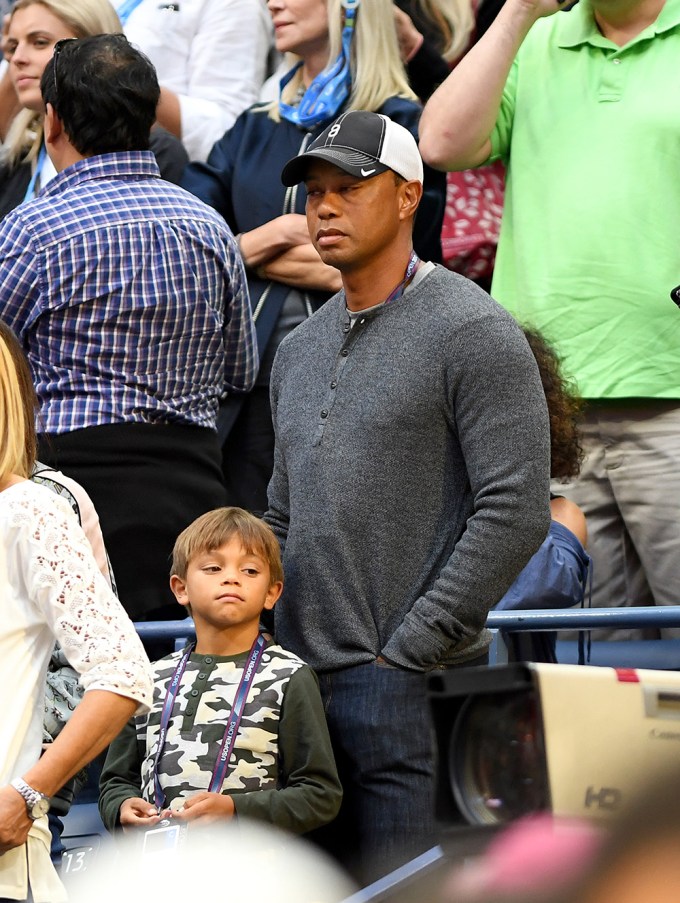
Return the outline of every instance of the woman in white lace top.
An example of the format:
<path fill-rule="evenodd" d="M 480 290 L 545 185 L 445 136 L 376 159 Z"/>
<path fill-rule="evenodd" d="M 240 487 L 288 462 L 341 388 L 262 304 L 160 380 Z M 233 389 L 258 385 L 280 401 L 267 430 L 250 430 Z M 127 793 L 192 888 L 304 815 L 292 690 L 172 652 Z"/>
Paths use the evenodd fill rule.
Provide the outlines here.
<path fill-rule="evenodd" d="M 25 404 L 29 404 L 33 389 L 22 352 L 12 333 L 0 322 L 0 683 L 4 692 L 0 730 L 0 898 L 27 899 L 30 887 L 34 903 L 58 903 L 66 897 L 49 859 L 50 836 L 46 816 L 48 798 L 110 742 L 134 712 L 147 710 L 152 691 L 148 660 L 134 627 L 98 568 L 89 545 L 69 505 L 46 488 L 28 481 L 35 457 L 35 437 L 26 425 Z M 74 668 L 80 673 L 85 695 L 65 728 L 41 757 L 43 702 L 46 669 L 56 638 Z"/>

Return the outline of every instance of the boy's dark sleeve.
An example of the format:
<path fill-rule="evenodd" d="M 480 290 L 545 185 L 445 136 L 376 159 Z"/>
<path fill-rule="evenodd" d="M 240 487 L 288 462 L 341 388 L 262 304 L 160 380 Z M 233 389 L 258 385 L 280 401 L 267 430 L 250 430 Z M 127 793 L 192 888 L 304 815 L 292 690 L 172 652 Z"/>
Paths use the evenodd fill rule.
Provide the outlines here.
<path fill-rule="evenodd" d="M 286 687 L 279 726 L 280 788 L 232 794 L 237 816 L 258 819 L 297 834 L 306 833 L 331 821 L 339 810 L 342 794 L 316 676 L 306 664 L 292 675 Z"/>
<path fill-rule="evenodd" d="M 120 826 L 119 813 L 122 803 L 127 799 L 141 796 L 141 758 L 137 735 L 135 719 L 131 719 L 110 745 L 107 754 L 100 779 L 99 808 L 100 814 L 106 828 L 111 832 Z"/>

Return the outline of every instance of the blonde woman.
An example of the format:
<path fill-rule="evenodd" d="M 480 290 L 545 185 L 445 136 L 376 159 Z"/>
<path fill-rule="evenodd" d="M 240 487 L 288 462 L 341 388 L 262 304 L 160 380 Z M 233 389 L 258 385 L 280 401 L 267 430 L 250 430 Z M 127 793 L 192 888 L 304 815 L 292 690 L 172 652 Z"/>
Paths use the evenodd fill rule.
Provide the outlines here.
<path fill-rule="evenodd" d="M 49 858 L 50 838 L 47 817 L 51 797 L 113 738 L 137 709 L 146 710 L 152 698 L 148 661 L 134 627 L 96 565 L 88 542 L 67 502 L 28 479 L 34 463 L 35 438 L 25 416 L 24 400 L 27 389 L 18 372 L 21 349 L 9 329 L 0 322 L 0 681 L 13 692 L 6 694 L 0 726 L 0 886 L 4 897 L 38 903 L 61 903 L 66 897 Z M 57 638 L 87 691 L 68 723 L 41 757 L 41 748 L 46 668 Z"/>
<path fill-rule="evenodd" d="M 56 173 L 45 151 L 43 140 L 43 104 L 40 89 L 40 79 L 45 66 L 50 62 L 54 45 L 59 39 L 80 38 L 103 33 L 118 33 L 122 31 L 118 16 L 108 0 L 19 0 L 14 5 L 4 31 L 3 52 L 7 62 L 0 87 L 0 124 L 6 123 L 6 134 L 0 157 L 0 218 L 25 201 L 33 198 Z M 151 148 L 155 153 L 164 178 L 177 183 L 187 158 L 180 142 L 163 130 L 154 130 Z M 19 110 L 12 120 L 11 116 L 18 104 Z"/>
<path fill-rule="evenodd" d="M 231 503 L 259 513 L 267 508 L 266 489 L 273 466 L 273 434 L 268 395 L 268 381 L 274 354 L 282 338 L 340 288 L 339 272 L 323 264 L 311 243 L 306 224 L 304 187 L 285 190 L 279 178 L 284 163 L 303 149 L 343 110 L 362 109 L 383 113 L 416 134 L 421 110 L 400 60 L 390 0 L 366 0 L 358 4 L 334 0 L 269 0 L 277 50 L 286 55 L 278 100 L 249 109 L 213 148 L 206 164 L 190 164 L 182 184 L 221 213 L 238 236 L 247 270 L 249 289 L 257 327 L 261 361 L 258 385 L 242 403 L 230 402 L 223 410 L 224 470 Z M 441 261 L 440 234 L 444 207 L 445 177 L 426 168 L 425 191 L 415 228 L 415 248 L 423 259 Z"/>
<path fill-rule="evenodd" d="M 401 57 L 405 65 L 411 86 L 421 100 L 425 102 L 442 81 L 446 78 L 450 70 L 465 52 L 470 43 L 474 27 L 473 4 L 468 0 L 394 0 L 394 14 Z"/>

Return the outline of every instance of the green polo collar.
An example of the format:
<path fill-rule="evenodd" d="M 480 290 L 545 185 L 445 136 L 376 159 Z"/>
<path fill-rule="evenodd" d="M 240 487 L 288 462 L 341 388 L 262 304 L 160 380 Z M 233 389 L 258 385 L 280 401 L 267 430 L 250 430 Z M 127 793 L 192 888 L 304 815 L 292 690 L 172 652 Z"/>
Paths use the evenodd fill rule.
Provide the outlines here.
<path fill-rule="evenodd" d="M 601 34 L 595 22 L 592 7 L 589 0 L 580 0 L 574 8 L 569 11 L 556 14 L 564 17 L 565 21 L 561 25 L 558 46 L 563 48 L 576 47 L 583 44 L 620 50 L 625 48 L 620 48 Z M 656 21 L 643 30 L 635 39 L 624 46 L 629 47 L 641 41 L 680 26 L 680 0 L 667 0 Z"/>

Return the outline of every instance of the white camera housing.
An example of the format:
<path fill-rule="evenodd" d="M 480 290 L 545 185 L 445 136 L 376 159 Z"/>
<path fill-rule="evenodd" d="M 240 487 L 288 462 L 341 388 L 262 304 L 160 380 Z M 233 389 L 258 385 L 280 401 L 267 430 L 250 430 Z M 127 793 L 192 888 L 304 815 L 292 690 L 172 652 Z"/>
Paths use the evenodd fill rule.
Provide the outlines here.
<path fill-rule="evenodd" d="M 437 816 L 449 825 L 501 825 L 530 811 L 547 810 L 558 816 L 605 820 L 616 814 L 648 777 L 680 761 L 680 674 L 674 672 L 531 663 L 433 673 L 429 679 L 430 700 L 438 742 Z"/>

